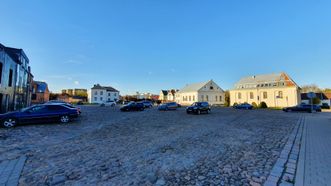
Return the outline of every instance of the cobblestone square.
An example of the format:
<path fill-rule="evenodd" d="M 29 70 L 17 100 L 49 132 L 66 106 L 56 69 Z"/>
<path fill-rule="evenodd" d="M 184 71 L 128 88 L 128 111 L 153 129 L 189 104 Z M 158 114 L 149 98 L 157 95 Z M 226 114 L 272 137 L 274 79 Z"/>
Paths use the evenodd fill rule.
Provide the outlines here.
<path fill-rule="evenodd" d="M 66 125 L 58 124 L 32 125 L 21 126 L 11 129 L 0 129 L 1 144 L 0 149 L 0 163 L 9 160 L 25 155 L 27 159 L 19 181 L 19 185 L 261 185 L 265 182 L 284 147 L 291 133 L 300 118 L 300 114 L 269 110 L 235 110 L 231 108 L 214 108 L 211 114 L 195 115 L 186 115 L 184 107 L 176 111 L 161 112 L 154 108 L 141 112 L 120 112 L 117 108 L 90 106 L 82 106 L 83 115 L 75 121 Z"/>

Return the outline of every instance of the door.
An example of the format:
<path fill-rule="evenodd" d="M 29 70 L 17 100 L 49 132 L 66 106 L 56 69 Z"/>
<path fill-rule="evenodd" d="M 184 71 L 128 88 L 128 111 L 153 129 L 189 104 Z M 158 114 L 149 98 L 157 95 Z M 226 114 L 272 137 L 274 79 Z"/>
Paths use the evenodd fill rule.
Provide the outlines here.
<path fill-rule="evenodd" d="M 31 107 L 30 109 L 29 109 L 21 113 L 20 120 L 21 123 L 38 123 L 47 121 L 50 119 L 50 115 L 49 114 L 46 106 L 42 105 L 38 106 Z"/>

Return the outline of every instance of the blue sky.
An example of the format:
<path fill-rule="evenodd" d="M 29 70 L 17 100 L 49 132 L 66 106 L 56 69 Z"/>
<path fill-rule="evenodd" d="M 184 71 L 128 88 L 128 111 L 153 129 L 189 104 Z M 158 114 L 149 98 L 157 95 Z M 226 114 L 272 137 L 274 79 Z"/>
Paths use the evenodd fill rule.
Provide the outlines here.
<path fill-rule="evenodd" d="M 315 83 L 322 87 L 331 87 L 331 1 L 290 1 L 286 0 L 274 1 L 255 0 L 247 1 L 243 0 L 219 1 L 170 0 L 166 1 L 124 0 L 113 1 L 61 0 L 54 1 L 36 0 L 23 1 L 15 0 L 1 0 L 0 15 L 0 42 L 6 46 L 23 48 L 29 58 L 35 79 L 47 81 L 51 91 L 56 92 L 64 88 L 89 88 L 96 83 L 113 86 L 125 94 L 137 91 L 158 93 L 160 89 L 181 88 L 188 83 L 206 81 L 213 78 L 223 89 L 228 89 L 243 76 L 285 71 L 300 85 Z"/>

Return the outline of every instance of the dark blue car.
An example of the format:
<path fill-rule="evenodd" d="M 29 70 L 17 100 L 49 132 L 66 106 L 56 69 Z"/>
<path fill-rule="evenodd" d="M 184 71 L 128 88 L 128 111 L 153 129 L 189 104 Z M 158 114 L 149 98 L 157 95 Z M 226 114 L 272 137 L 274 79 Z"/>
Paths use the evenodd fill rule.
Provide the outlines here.
<path fill-rule="evenodd" d="M 36 105 L 23 109 L 19 111 L 6 113 L 4 114 L 0 114 L 0 121 L 2 126 L 8 128 L 23 124 L 38 123 L 52 122 L 57 121 L 55 122 L 67 123 L 73 118 L 74 118 L 78 117 L 79 113 L 78 109 L 69 107 L 64 104 L 44 104 L 42 105 Z"/>
<path fill-rule="evenodd" d="M 252 110 L 253 108 L 253 106 L 252 105 L 247 103 L 242 103 L 244 104 L 240 104 L 233 106 L 235 109 L 239 109 Z"/>

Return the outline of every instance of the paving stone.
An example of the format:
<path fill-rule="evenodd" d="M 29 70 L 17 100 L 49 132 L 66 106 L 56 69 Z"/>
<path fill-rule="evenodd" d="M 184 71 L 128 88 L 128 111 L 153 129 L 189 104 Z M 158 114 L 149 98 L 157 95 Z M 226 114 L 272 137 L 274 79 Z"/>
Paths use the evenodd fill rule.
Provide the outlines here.
<path fill-rule="evenodd" d="M 12 157 L 18 157 L 27 153 L 29 158 L 26 162 L 20 178 L 20 185 L 150 185 L 154 184 L 169 185 L 242 185 L 272 183 L 273 178 L 267 178 L 284 148 L 285 160 L 290 153 L 290 147 L 293 143 L 288 143 L 286 139 L 295 139 L 295 135 L 291 134 L 301 114 L 288 114 L 284 112 L 255 110 L 251 112 L 239 112 L 226 108 L 214 108 L 211 115 L 187 115 L 184 107 L 173 112 L 159 112 L 155 108 L 140 112 L 121 113 L 117 108 L 104 108 L 93 106 L 82 106 L 83 115 L 77 120 L 67 125 L 56 124 L 32 125 L 16 128 L 8 133 L 8 138 L 3 142 L 5 147 L 4 152 L 0 154 L 0 161 Z M 150 172 L 156 173 L 152 178 L 145 175 Z M 282 159 L 278 165 L 283 168 L 285 163 Z M 14 168 L 21 167 L 20 159 Z M 283 173 L 278 170 L 279 176 Z"/>

